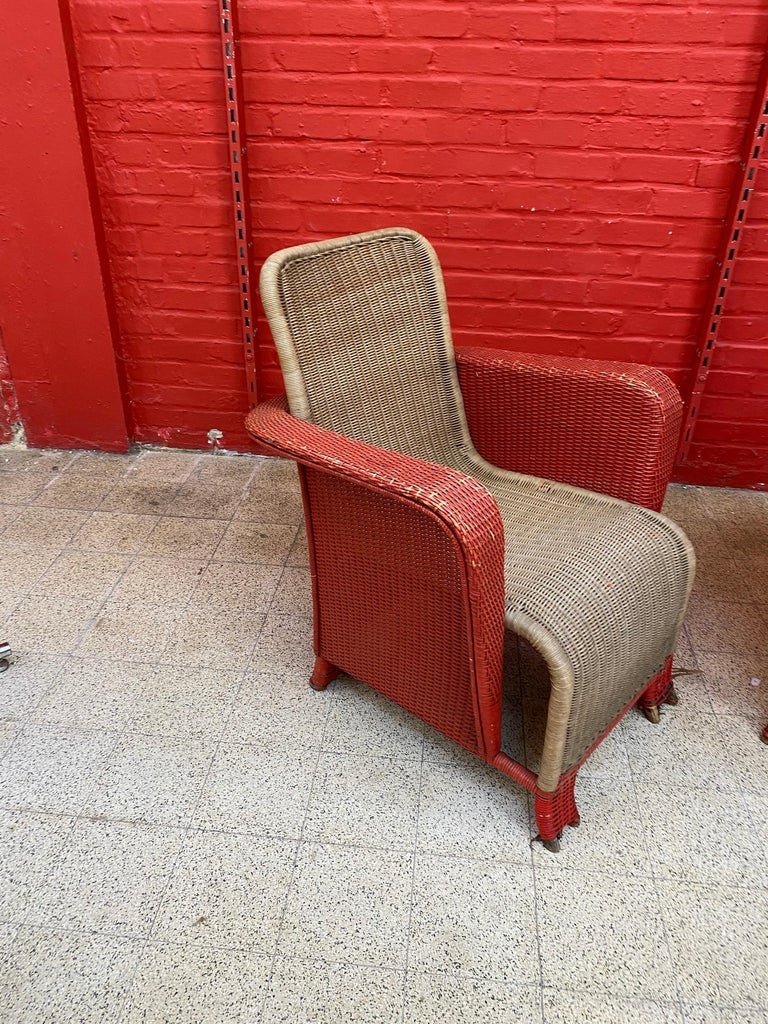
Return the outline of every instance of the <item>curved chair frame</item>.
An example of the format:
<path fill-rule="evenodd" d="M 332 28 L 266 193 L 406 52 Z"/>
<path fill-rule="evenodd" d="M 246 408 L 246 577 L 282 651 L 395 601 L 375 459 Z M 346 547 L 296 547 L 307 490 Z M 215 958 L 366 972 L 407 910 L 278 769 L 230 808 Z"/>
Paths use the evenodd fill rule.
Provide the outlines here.
<path fill-rule="evenodd" d="M 325 246 L 399 232 L 392 230 L 285 251 L 269 259 L 262 274 L 262 296 L 278 346 L 293 414 L 284 398 L 267 401 L 248 414 L 246 428 L 267 452 L 298 463 L 306 519 L 313 589 L 315 666 L 310 683 L 321 690 L 342 671 L 372 686 L 534 793 L 539 837 L 554 850 L 564 826 L 579 824 L 573 789 L 578 769 L 595 747 L 633 705 L 638 704 L 653 722 L 663 701 L 674 702 L 669 655 L 574 764 L 554 778 L 538 776 L 501 750 L 501 682 L 504 633 L 504 528 L 496 501 L 476 479 L 456 469 L 349 436 L 310 421 L 311 411 L 295 394 L 299 365 L 281 334 L 285 328 L 279 285 L 279 271 L 292 253 L 322 253 Z M 454 365 L 469 436 L 480 458 L 499 468 L 591 490 L 658 511 L 672 470 L 682 413 L 680 396 L 664 373 L 638 365 L 461 348 Z"/>

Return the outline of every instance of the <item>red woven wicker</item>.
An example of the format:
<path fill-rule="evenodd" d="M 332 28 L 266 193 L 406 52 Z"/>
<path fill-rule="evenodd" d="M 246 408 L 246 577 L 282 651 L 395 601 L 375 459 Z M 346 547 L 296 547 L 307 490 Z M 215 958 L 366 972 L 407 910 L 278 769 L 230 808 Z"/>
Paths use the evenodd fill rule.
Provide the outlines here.
<path fill-rule="evenodd" d="M 505 597 L 505 527 L 497 500 L 514 501 L 515 481 L 503 476 L 496 498 L 489 492 L 494 467 L 522 474 L 520 519 L 507 520 L 508 530 L 537 531 L 529 494 L 570 511 L 538 535 L 562 546 L 563 538 L 596 529 L 581 509 L 594 507 L 595 523 L 604 513 L 648 532 L 641 543 L 614 531 L 608 562 L 597 539 L 592 550 L 604 564 L 593 591 L 556 591 L 555 613 L 571 614 L 569 630 L 579 629 L 576 599 L 598 620 L 619 586 L 638 603 L 610 606 L 617 649 L 631 628 L 641 650 L 640 621 L 653 630 L 657 613 L 682 615 L 692 572 L 690 545 L 673 525 L 615 502 L 562 488 L 564 483 L 658 510 L 669 478 L 681 419 L 681 401 L 669 380 L 657 371 L 632 365 L 471 350 L 461 350 L 454 365 L 438 265 L 426 243 L 412 232 L 395 229 L 285 251 L 269 261 L 262 278 L 262 295 L 276 339 L 292 405 L 279 398 L 255 408 L 245 422 L 250 433 L 269 453 L 298 462 L 306 518 L 313 589 L 316 664 L 310 682 L 320 690 L 342 671 L 367 683 L 533 792 L 540 838 L 554 850 L 563 827 L 579 823 L 574 794 L 577 770 L 592 750 L 635 703 L 655 721 L 660 703 L 676 699 L 670 691 L 674 628 L 638 657 L 631 680 L 605 672 L 613 651 L 590 646 L 587 657 L 602 657 L 602 683 L 581 675 L 571 703 L 569 651 L 552 630 L 542 638 L 535 621 L 535 588 L 556 584 L 559 577 L 533 575 L 532 601 Z M 548 645 L 552 690 L 548 717 L 549 769 L 536 775 L 502 751 L 500 740 L 504 624 L 525 636 L 530 621 L 533 639 Z M 678 567 L 655 588 L 636 569 L 659 528 L 671 537 L 670 555 Z M 448 398 L 420 406 L 422 385 Z M 507 573 L 516 571 L 516 555 L 507 533 Z M 637 580 L 636 591 L 626 590 L 626 574 Z M 359 402 L 352 396 L 362 374 Z"/>

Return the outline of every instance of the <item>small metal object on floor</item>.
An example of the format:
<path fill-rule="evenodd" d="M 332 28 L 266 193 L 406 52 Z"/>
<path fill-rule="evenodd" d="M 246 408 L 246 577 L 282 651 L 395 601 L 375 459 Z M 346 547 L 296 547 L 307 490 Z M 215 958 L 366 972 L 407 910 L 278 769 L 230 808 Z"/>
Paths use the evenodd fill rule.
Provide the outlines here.
<path fill-rule="evenodd" d="M 8 670 L 10 666 L 10 658 L 12 651 L 10 644 L 6 641 L 0 641 L 0 674 Z"/>

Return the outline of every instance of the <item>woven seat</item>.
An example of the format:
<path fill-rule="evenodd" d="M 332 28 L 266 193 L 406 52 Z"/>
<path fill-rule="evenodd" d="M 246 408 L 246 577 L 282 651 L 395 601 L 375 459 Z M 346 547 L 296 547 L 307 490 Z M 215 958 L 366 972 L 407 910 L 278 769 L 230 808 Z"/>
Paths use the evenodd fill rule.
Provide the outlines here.
<path fill-rule="evenodd" d="M 314 580 L 316 668 L 313 683 L 323 687 L 340 669 L 376 687 L 535 792 L 540 834 L 552 844 L 564 824 L 577 822 L 572 783 L 578 766 L 627 709 L 640 701 L 655 711 L 670 684 L 671 659 L 692 583 L 694 562 L 691 546 L 679 528 L 654 510 L 623 500 L 650 480 L 655 501 L 666 487 L 680 403 L 668 381 L 615 369 L 556 361 L 535 378 L 535 392 L 542 402 L 561 379 L 577 382 L 588 405 L 593 384 L 614 403 L 621 401 L 639 417 L 648 451 L 637 453 L 638 474 L 619 472 L 620 484 L 610 495 L 574 486 L 568 471 L 557 481 L 519 472 L 513 457 L 497 467 L 478 454 L 467 419 L 467 408 L 492 404 L 497 377 L 503 384 L 518 371 L 486 354 L 467 357 L 469 405 L 465 408 L 452 346 L 442 279 L 435 254 L 424 238 L 407 229 L 389 229 L 281 251 L 269 259 L 262 272 L 262 296 L 280 357 L 290 414 L 278 402 L 256 409 L 247 420 L 249 431 L 273 452 L 295 458 L 300 463 Z M 502 626 L 525 638 L 545 659 L 552 684 L 541 765 L 537 777 L 500 749 Z M 529 423 L 504 423 L 516 452 Z M 558 419 L 558 408 L 546 405 L 544 418 Z M 606 451 L 607 477 L 616 458 Z M 634 448 L 619 453 L 632 463 Z"/>

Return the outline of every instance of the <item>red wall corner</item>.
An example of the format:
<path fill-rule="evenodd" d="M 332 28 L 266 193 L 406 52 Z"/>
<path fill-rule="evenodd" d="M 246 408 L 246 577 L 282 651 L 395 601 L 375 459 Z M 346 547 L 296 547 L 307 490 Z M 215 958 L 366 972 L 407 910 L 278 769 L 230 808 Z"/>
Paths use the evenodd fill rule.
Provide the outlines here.
<path fill-rule="evenodd" d="M 4 136 L 0 209 L 0 266 L 4 287 L 0 302 L 0 318 L 6 355 L 18 405 L 18 414 L 30 445 L 126 450 L 128 433 L 95 224 L 58 0 L 40 0 L 31 17 L 21 17 L 14 7 L 0 6 L 0 34 L 4 41 L 4 60 L 0 66 L 0 93 L 4 96 L 0 123 Z M 3 380 L 3 396 L 8 394 L 8 380 Z"/>

